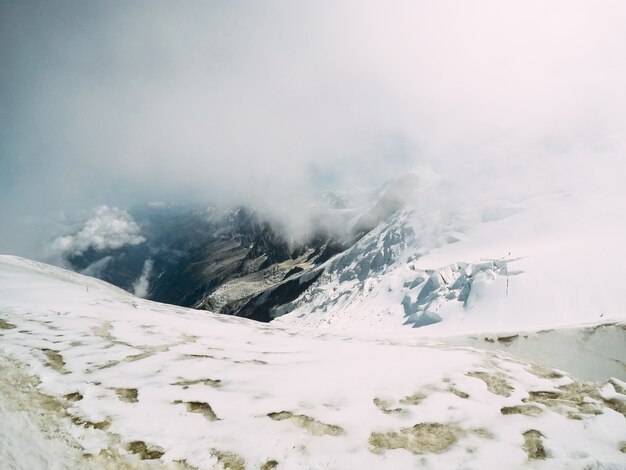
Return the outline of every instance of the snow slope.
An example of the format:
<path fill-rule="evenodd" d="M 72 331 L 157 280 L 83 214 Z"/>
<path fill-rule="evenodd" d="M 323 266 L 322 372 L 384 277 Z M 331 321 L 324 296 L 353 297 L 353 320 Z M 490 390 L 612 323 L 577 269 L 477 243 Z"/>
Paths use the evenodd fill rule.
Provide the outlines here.
<path fill-rule="evenodd" d="M 324 468 L 341 469 L 364 468 L 626 468 L 626 384 L 614 378 L 600 385 L 582 382 L 567 375 L 501 354 L 409 337 L 372 338 L 264 324 L 145 301 L 97 280 L 24 259 L 4 256 L 0 258 L 0 353 L 3 367 L 12 373 L 1 376 L 0 455 L 9 468 L 118 468 L 124 465 L 140 468 Z M 27 427 L 33 414 L 47 417 L 42 422 L 59 427 L 52 441 L 40 430 L 33 441 L 15 438 L 14 430 Z M 42 462 L 23 460 L 32 447 Z M 77 450 L 86 455 L 77 463 Z"/>
<path fill-rule="evenodd" d="M 606 188 L 548 192 L 529 197 L 510 197 L 506 199 L 458 200 L 451 203 L 432 201 L 445 192 L 441 188 L 429 187 L 417 191 L 408 204 L 350 248 L 327 262 L 319 278 L 301 297 L 275 311 L 278 324 L 331 329 L 394 330 L 407 325 L 418 329 L 413 334 L 432 336 L 490 332 L 545 329 L 626 320 L 623 280 L 626 269 L 626 206 L 622 187 L 610 186 Z"/>

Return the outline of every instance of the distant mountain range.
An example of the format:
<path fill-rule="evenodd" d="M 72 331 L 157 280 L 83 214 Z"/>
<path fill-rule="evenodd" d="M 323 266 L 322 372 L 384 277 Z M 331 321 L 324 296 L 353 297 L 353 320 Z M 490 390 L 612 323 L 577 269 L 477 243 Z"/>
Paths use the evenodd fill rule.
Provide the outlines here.
<path fill-rule="evenodd" d="M 131 243 L 107 249 L 105 242 L 65 257 L 75 271 L 92 275 L 147 299 L 263 321 L 310 327 L 397 329 L 406 326 L 423 329 L 431 334 L 443 334 L 547 328 L 624 319 L 621 279 L 626 251 L 620 234 L 626 233 L 623 218 L 615 217 L 622 209 L 618 200 L 602 198 L 592 192 L 555 192 L 508 199 L 466 198 L 449 199 L 445 181 L 409 174 L 385 184 L 381 189 L 353 196 L 348 193 L 324 195 L 308 231 L 296 238 L 280 222 L 251 207 L 221 208 L 186 205 L 149 205 L 127 210 L 134 223 L 126 220 L 119 225 L 133 228 Z"/>
<path fill-rule="evenodd" d="M 324 194 L 324 209 L 311 224 L 314 228 L 298 239 L 288 235 L 281 225 L 251 207 L 239 207 L 223 209 L 196 205 L 149 205 L 131 208 L 128 212 L 140 227 L 144 242 L 113 248 L 99 248 L 92 246 L 82 252 L 66 254 L 66 260 L 75 271 L 95 276 L 124 289 L 152 300 L 188 307 L 203 308 L 222 313 L 242 316 L 261 321 L 271 321 L 281 306 L 298 298 L 323 273 L 318 268 L 334 256 L 345 251 L 395 212 L 402 204 L 400 197 L 392 191 L 384 191 L 382 195 L 374 194 L 358 207 L 351 206 L 352 200 L 348 195 L 329 193 Z"/>

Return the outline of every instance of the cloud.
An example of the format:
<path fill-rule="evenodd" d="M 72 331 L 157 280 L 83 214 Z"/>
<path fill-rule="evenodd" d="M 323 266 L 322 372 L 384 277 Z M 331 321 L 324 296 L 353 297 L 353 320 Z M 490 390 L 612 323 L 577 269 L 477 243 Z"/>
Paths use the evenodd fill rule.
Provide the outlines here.
<path fill-rule="evenodd" d="M 152 260 L 145 260 L 140 277 L 136 281 L 133 285 L 133 294 L 139 297 L 144 298 L 149 294 L 150 279 L 153 269 L 153 264 L 154 264 Z"/>
<path fill-rule="evenodd" d="M 89 265 L 88 267 L 81 271 L 81 274 L 98 278 L 101 274 L 103 270 L 107 268 L 108 264 L 113 260 L 113 256 L 106 256 L 101 259 Z"/>
<path fill-rule="evenodd" d="M 59 253 L 65 256 L 79 256 L 89 249 L 100 251 L 111 249 L 117 249 L 129 245 L 137 245 L 144 242 L 145 238 L 140 235 L 140 227 L 126 211 L 118 208 L 103 205 L 94 209 L 91 217 L 77 233 L 61 236 L 54 239 L 51 244 L 50 249 L 53 253 Z M 102 269 L 105 265 L 98 265 L 97 269 Z"/>
<path fill-rule="evenodd" d="M 303 226 L 316 193 L 325 189 L 374 186 L 421 165 L 456 181 L 457 195 L 472 193 L 476 187 L 533 192 L 552 186 L 571 186 L 569 167 L 578 175 L 580 161 L 600 161 L 590 177 L 600 179 L 614 175 L 603 164 L 613 167 L 625 148 L 626 96 L 626 3 L 616 0 L 593 2 L 571 0 L 511 2 L 490 0 L 471 2 L 384 1 L 184 2 L 184 6 L 170 2 L 6 2 L 2 5 L 0 55 L 5 73 L 0 80 L 0 92 L 8 110 L 0 118 L 2 128 L 0 188 L 2 218 L 16 221 L 26 214 L 85 208 L 104 203 L 124 207 L 138 202 L 198 199 L 227 203 L 254 203 L 292 226 Z M 16 227 L 4 227 L 0 239 L 9 241 Z M 515 186 L 502 182 L 517 174 Z M 4 245 L 13 250 L 19 240 Z"/>

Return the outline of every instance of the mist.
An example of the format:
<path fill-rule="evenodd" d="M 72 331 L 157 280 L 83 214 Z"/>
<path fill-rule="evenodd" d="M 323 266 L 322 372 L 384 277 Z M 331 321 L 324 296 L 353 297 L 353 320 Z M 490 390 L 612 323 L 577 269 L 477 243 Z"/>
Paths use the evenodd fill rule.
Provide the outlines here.
<path fill-rule="evenodd" d="M 488 197 L 519 197 L 539 192 L 621 183 L 626 174 L 626 3 L 619 1 L 514 2 L 325 1 L 225 2 L 70 2 L 4 1 L 0 6 L 0 101 L 0 252 L 37 257 L 37 246 L 55 234 L 55 224 L 65 213 L 103 205 L 122 207 L 154 201 L 204 201 L 221 204 L 254 204 L 295 229 L 305 225 L 316 197 L 324 190 L 375 187 L 403 173 L 428 169 L 446 181 L 439 203 L 452 204 L 461 199 Z"/>

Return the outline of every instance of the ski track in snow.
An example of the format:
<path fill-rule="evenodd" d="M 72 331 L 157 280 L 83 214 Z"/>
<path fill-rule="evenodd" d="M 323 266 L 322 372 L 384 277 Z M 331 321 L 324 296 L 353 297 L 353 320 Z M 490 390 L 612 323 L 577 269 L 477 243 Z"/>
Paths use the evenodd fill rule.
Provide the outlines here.
<path fill-rule="evenodd" d="M 12 373 L 4 376 L 0 406 L 2 455 L 11 468 L 230 468 L 318 468 L 341 469 L 364 468 L 626 468 L 626 384 L 614 378 L 601 385 L 581 382 L 563 373 L 518 360 L 506 354 L 400 337 L 385 340 L 268 325 L 141 300 L 103 282 L 37 263 L 3 255 L 0 259 L 0 348 L 3 368 Z M 36 428 L 33 461 L 18 461 L 31 444 L 18 436 Z M 44 423 L 56 432 L 53 440 L 41 430 Z M 47 419 L 32 421 L 36 414 Z"/>

